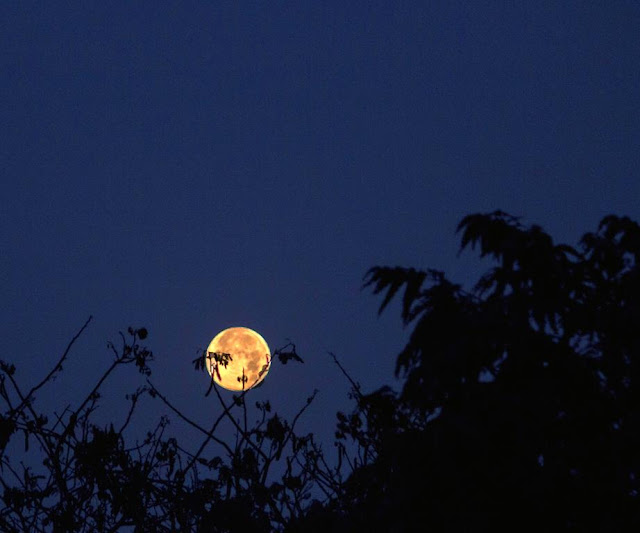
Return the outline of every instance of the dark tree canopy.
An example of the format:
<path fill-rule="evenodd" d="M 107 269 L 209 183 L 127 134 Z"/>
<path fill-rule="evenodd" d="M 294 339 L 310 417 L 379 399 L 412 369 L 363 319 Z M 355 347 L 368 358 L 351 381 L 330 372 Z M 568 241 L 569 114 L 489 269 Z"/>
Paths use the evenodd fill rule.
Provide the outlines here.
<path fill-rule="evenodd" d="M 476 248 L 495 262 L 469 292 L 447 280 L 441 271 L 380 267 L 370 269 L 364 284 L 384 296 L 380 311 L 402 290 L 402 319 L 413 328 L 408 344 L 398 355 L 396 371 L 405 381 L 398 396 L 385 389 L 359 399 L 357 409 L 343 421 L 342 433 L 375 448 L 375 459 L 359 470 L 356 488 L 346 500 L 346 511 L 361 528 L 383 523 L 387 529 L 412 530 L 411 523 L 440 530 L 483 530 L 501 525 L 513 530 L 636 530 L 640 524 L 639 486 L 640 434 L 639 401 L 640 339 L 640 227 L 628 218 L 606 216 L 596 232 L 584 235 L 577 248 L 555 243 L 539 226 L 524 227 L 517 218 L 498 211 L 487 215 L 470 215 L 460 222 L 461 246 Z"/>
<path fill-rule="evenodd" d="M 132 411 L 125 421 L 100 428 L 91 421 L 102 381 L 86 399 L 51 422 L 35 409 L 35 394 L 60 368 L 27 393 L 19 387 L 12 364 L 2 362 L 0 394 L 5 403 L 0 420 L 1 497 L 0 530 L 115 530 L 127 525 L 139 531 L 175 530 L 212 531 L 474 531 L 499 530 L 637 531 L 640 527 L 640 390 L 640 226 L 626 217 L 606 216 L 595 232 L 585 234 L 576 247 L 556 243 L 538 226 L 527 226 L 505 212 L 471 215 L 460 222 L 461 248 L 476 249 L 494 265 L 467 291 L 438 271 L 398 267 L 372 267 L 364 284 L 382 297 L 380 313 L 397 294 L 402 296 L 402 320 L 412 328 L 408 343 L 397 357 L 396 372 L 403 386 L 398 392 L 387 386 L 368 394 L 338 365 L 352 385 L 353 410 L 337 414 L 335 458 L 309 436 L 296 433 L 296 423 L 313 396 L 290 422 L 273 413 L 268 402 L 254 406 L 260 422 L 248 427 L 244 391 L 227 406 L 220 396 L 220 417 L 211 428 L 197 428 L 204 436 L 198 449 L 188 451 L 175 439 L 163 437 L 164 418 L 143 443 L 126 443 L 124 433 L 139 398 L 148 393 L 186 424 L 197 425 L 154 387 L 148 376 L 151 353 L 139 344 L 147 330 L 133 330 L 114 353 L 114 367 L 134 363 L 146 381 L 130 398 Z M 16 439 L 24 438 L 24 449 L 36 442 L 44 459 L 41 471 L 18 466 Z M 218 425 L 224 421 L 235 426 L 236 438 L 230 445 L 218 436 Z M 282 361 L 302 361 L 291 343 L 280 351 Z"/>

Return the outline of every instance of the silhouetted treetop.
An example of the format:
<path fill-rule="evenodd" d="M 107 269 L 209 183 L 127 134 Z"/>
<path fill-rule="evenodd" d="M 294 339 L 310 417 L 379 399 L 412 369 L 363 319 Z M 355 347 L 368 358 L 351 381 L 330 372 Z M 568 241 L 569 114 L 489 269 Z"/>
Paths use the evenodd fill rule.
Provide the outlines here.
<path fill-rule="evenodd" d="M 520 218 L 499 211 L 466 216 L 458 226 L 462 250 L 476 251 L 493 264 L 466 290 L 438 270 L 376 266 L 365 274 L 364 285 L 382 298 L 379 314 L 400 294 L 402 321 L 413 330 L 396 359 L 396 375 L 401 378 L 401 392 L 386 385 L 372 392 L 365 392 L 334 355 L 330 355 L 351 386 L 351 409 L 337 414 L 333 456 L 310 434 L 298 433 L 298 422 L 315 398 L 314 391 L 290 420 L 277 414 L 268 400 L 250 405 L 246 390 L 226 401 L 212 381 L 207 392 L 218 400 L 207 428 L 179 408 L 151 381 L 152 352 L 142 344 L 148 330 L 130 328 L 117 345 L 110 342 L 111 363 L 86 396 L 61 410 L 39 410 L 37 394 L 58 375 L 83 327 L 42 381 L 27 390 L 20 384 L 14 364 L 0 360 L 0 530 L 5 531 L 299 531 L 638 531 L 640 527 L 640 225 L 626 217 L 608 216 L 574 246 L 556 243 L 539 225 L 526 226 Z M 134 369 L 143 383 L 124 398 L 130 406 L 124 420 L 97 424 L 94 415 L 109 379 L 120 368 Z M 135 442 L 127 434 L 140 401 L 148 396 L 202 438 L 185 443 L 168 431 L 169 416 L 164 416 Z M 232 354 L 199 352 L 193 363 L 198 373 L 212 364 L 226 364 Z M 271 356 L 280 364 L 303 361 L 290 341 Z"/>
<path fill-rule="evenodd" d="M 543 527 L 614 530 L 638 521 L 638 497 L 640 470 L 640 426 L 638 389 L 640 348 L 640 226 L 626 217 L 606 216 L 594 232 L 586 233 L 575 247 L 557 243 L 538 225 L 525 226 L 518 217 L 500 211 L 470 215 L 460 221 L 461 249 L 475 249 L 496 263 L 468 291 L 446 279 L 443 272 L 396 267 L 374 267 L 366 274 L 364 284 L 383 296 L 380 312 L 403 288 L 402 319 L 413 327 L 408 343 L 398 356 L 396 370 L 405 380 L 395 408 L 423 413 L 427 424 L 419 425 L 411 418 L 414 430 L 401 425 L 386 432 L 386 442 L 377 441 L 376 468 L 368 467 L 370 484 L 388 485 L 387 495 L 403 492 L 400 485 L 421 479 L 445 487 L 436 495 L 438 506 L 427 505 L 431 513 L 413 517 L 434 525 L 446 523 L 455 514 L 459 528 L 481 530 L 514 517 L 527 517 L 529 528 Z M 381 434 L 367 409 L 359 405 L 351 416 L 362 419 L 344 432 L 363 442 L 370 422 L 376 435 Z M 387 505 L 407 507 L 398 497 L 386 496 L 376 504 Z M 416 449 L 412 461 L 404 463 L 407 449 Z M 533 517 L 538 513 L 554 513 L 555 521 L 548 516 Z M 458 505 L 470 511 L 454 511 Z"/>

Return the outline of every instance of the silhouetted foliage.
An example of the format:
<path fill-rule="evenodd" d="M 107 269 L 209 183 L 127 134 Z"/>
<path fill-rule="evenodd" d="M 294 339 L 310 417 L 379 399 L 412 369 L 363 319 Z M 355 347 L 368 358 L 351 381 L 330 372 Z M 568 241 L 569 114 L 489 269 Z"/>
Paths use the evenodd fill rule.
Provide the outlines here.
<path fill-rule="evenodd" d="M 338 439 L 355 441 L 362 454 L 339 502 L 333 502 L 333 516 L 326 505 L 318 515 L 338 517 L 343 529 L 480 531 L 498 528 L 513 530 L 635 531 L 640 525 L 639 487 L 640 467 L 640 426 L 638 388 L 640 361 L 640 226 L 627 218 L 606 216 L 595 233 L 587 233 L 576 248 L 557 244 L 538 226 L 524 227 L 519 219 L 501 212 L 464 217 L 458 228 L 462 235 L 461 248 L 474 247 L 497 263 L 467 292 L 437 271 L 382 267 L 369 270 L 364 285 L 384 296 L 380 312 L 403 287 L 402 319 L 413 327 L 408 343 L 398 356 L 396 370 L 403 379 L 402 391 L 397 395 L 387 388 L 365 396 L 356 391 L 357 407 L 350 415 L 339 414 Z"/>
<path fill-rule="evenodd" d="M 114 531 L 126 527 L 141 531 L 481 531 L 505 529 L 519 531 L 636 531 L 640 525 L 640 417 L 638 392 L 640 345 L 640 226 L 626 217 L 606 216 L 595 232 L 585 234 L 576 247 L 556 244 L 539 226 L 525 226 L 517 217 L 497 212 L 467 216 L 460 222 L 461 250 L 472 248 L 495 263 L 469 291 L 448 280 L 442 271 L 395 267 L 372 267 L 363 284 L 382 296 L 381 313 L 397 294 L 402 294 L 401 319 L 413 328 L 407 344 L 397 356 L 396 372 L 403 386 L 398 392 L 387 386 L 366 394 L 332 353 L 334 361 L 351 384 L 352 411 L 337 413 L 334 457 L 329 458 L 311 434 L 298 434 L 297 423 L 316 395 L 312 394 L 291 421 L 273 412 L 269 401 L 249 405 L 246 389 L 226 403 L 216 386 L 208 389 L 218 398 L 219 412 L 207 429 L 181 411 L 150 381 L 152 353 L 139 343 L 147 337 L 147 330 L 130 328 L 118 347 L 109 343 L 114 361 L 85 398 L 51 417 L 37 409 L 36 393 L 58 374 L 82 328 L 49 374 L 28 392 L 18 384 L 14 365 L 0 360 L 0 397 L 4 403 L 0 418 L 0 531 Z M 142 441 L 128 442 L 125 435 L 140 399 L 147 395 L 162 403 L 173 415 L 203 436 L 195 450 L 167 434 L 168 417 L 162 417 Z M 93 418 L 106 380 L 119 367 L 132 364 L 142 374 L 143 384 L 126 398 L 130 405 L 125 421 L 98 425 Z M 227 361 L 229 354 L 201 353 L 193 363 L 198 372 Z M 292 342 L 272 354 L 280 363 L 303 362 Z M 233 428 L 235 436 L 227 441 L 220 435 L 223 422 Z"/>
<path fill-rule="evenodd" d="M 275 357 L 284 365 L 288 363 L 291 360 L 302 363 L 304 362 L 303 360 L 297 353 L 295 344 L 289 341 L 285 346 L 279 349 L 274 353 L 274 357 Z"/>
<path fill-rule="evenodd" d="M 297 421 L 313 400 L 314 392 L 290 423 L 271 411 L 270 402 L 256 403 L 252 416 L 259 415 L 255 424 L 249 426 L 245 390 L 227 404 L 214 386 L 220 409 L 210 428 L 204 428 L 176 408 L 150 380 L 153 354 L 138 342 L 147 336 L 147 329 L 128 329 L 128 338 L 121 334 L 121 345 L 108 344 L 114 360 L 86 397 L 75 406 L 68 406 L 51 421 L 37 410 L 36 392 L 47 384 L 60 372 L 74 342 L 89 323 L 89 319 L 49 374 L 28 392 L 24 392 L 15 377 L 15 366 L 0 361 L 0 396 L 5 402 L 0 421 L 0 479 L 3 508 L 0 512 L 0 531 L 115 531 L 127 527 L 136 531 L 268 531 L 282 529 L 288 520 L 300 513 L 308 494 L 320 449 L 311 435 L 299 435 L 295 430 Z M 190 451 L 174 437 L 167 436 L 168 417 L 163 416 L 141 441 L 127 442 L 125 430 L 130 424 L 139 401 L 144 394 L 163 402 L 170 411 L 203 435 L 203 440 L 196 449 Z M 102 388 L 117 368 L 132 363 L 147 380 L 126 398 L 130 406 L 124 422 L 99 425 L 93 421 Z M 235 427 L 235 437 L 228 442 L 220 436 L 219 428 L 224 421 Z M 224 364 L 230 354 L 215 354 L 217 363 Z M 193 362 L 198 370 L 206 371 L 202 357 Z M 14 440 L 17 435 L 24 436 L 24 447 Z M 279 462 L 280 480 L 272 471 Z"/>

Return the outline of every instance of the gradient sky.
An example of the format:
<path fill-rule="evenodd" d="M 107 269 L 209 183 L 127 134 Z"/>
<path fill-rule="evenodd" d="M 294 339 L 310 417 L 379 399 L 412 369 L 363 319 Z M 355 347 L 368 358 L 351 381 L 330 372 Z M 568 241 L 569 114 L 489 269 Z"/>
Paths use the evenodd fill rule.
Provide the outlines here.
<path fill-rule="evenodd" d="M 374 264 L 443 268 L 453 280 L 468 284 L 478 276 L 478 264 L 468 252 L 459 258 L 455 226 L 465 214 L 502 209 L 544 227 L 558 240 L 573 243 L 609 212 L 640 218 L 640 5 L 637 1 L 577 2 L 446 2 L 85 2 L 74 6 L 57 2 L 4 2 L 0 4 L 0 157 L 2 177 L 0 220 L 0 354 L 18 366 L 18 378 L 30 386 L 46 372 L 90 313 L 95 317 L 61 376 L 41 398 L 60 406 L 90 389 L 90 381 L 111 362 L 105 344 L 128 326 L 147 326 L 155 356 L 153 380 L 174 402 L 204 424 L 219 409 L 212 397 L 204 398 L 208 379 L 192 370 L 191 361 L 220 329 L 243 324 L 260 332 L 273 349 L 293 339 L 305 365 L 273 367 L 263 387 L 251 393 L 255 399 L 270 398 L 275 408 L 289 414 L 316 388 L 321 392 L 304 423 L 323 438 L 331 439 L 336 410 L 347 408 L 348 384 L 326 354 L 332 350 L 367 391 L 391 382 L 395 358 L 406 338 L 395 306 L 378 319 L 378 299 L 360 288 L 363 274 Z M 113 380 L 108 391 L 120 398 L 140 381 L 132 369 Z M 146 403 L 139 425 L 146 428 L 164 408 Z M 120 411 L 105 404 L 102 413 L 115 416 Z"/>

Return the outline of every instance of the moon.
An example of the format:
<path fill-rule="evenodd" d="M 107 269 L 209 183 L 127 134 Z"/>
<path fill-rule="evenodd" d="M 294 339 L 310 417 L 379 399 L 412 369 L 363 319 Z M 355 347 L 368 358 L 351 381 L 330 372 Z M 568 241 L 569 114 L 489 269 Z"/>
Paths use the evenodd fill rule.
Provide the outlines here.
<path fill-rule="evenodd" d="M 226 389 L 236 391 L 246 390 L 254 387 L 264 380 L 270 367 L 271 357 L 268 345 L 262 336 L 252 329 L 244 327 L 230 327 L 217 334 L 210 343 L 207 350 L 207 368 L 214 382 Z"/>

